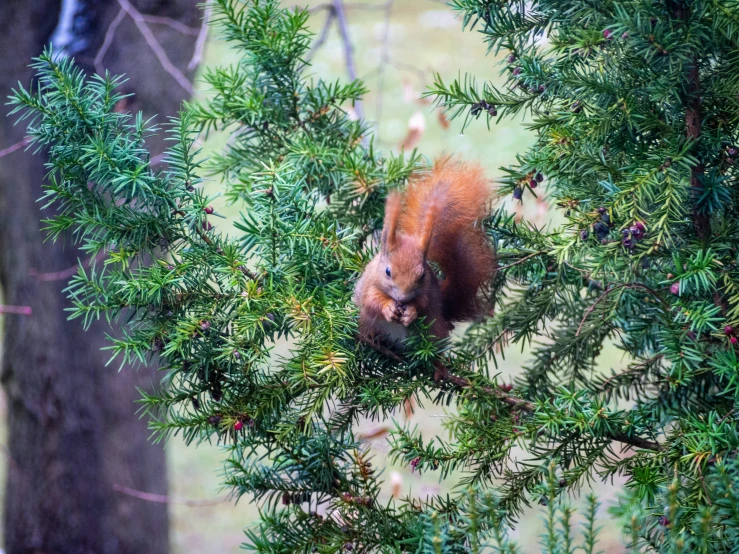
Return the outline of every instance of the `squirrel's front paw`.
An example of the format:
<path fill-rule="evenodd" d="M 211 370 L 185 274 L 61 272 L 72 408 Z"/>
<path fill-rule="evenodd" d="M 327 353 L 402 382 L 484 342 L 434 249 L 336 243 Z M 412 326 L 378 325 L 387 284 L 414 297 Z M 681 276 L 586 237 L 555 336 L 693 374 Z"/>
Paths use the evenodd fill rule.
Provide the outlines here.
<path fill-rule="evenodd" d="M 389 301 L 391 302 L 386 303 L 382 310 L 382 314 L 386 321 L 391 322 L 399 322 L 402 314 L 397 305 L 394 301 Z"/>
<path fill-rule="evenodd" d="M 417 317 L 417 310 L 415 306 L 409 304 L 404 306 L 404 309 L 402 314 L 400 320 L 403 326 L 408 327 Z"/>

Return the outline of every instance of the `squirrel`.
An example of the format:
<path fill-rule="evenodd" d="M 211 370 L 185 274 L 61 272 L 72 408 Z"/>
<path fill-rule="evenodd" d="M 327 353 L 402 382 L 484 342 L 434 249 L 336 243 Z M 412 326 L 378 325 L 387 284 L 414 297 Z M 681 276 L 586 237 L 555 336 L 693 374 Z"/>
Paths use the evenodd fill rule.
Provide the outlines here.
<path fill-rule="evenodd" d="M 391 192 L 387 199 L 379 252 L 367 265 L 356 285 L 353 300 L 359 308 L 359 327 L 362 334 L 373 339 L 380 338 L 399 345 L 407 335 L 407 327 L 421 315 L 431 324 L 430 331 L 438 340 L 448 337 L 455 323 L 475 319 L 481 310 L 478 294 L 480 287 L 493 275 L 495 258 L 493 248 L 480 225 L 480 220 L 486 215 L 492 195 L 492 189 L 481 167 L 449 158 L 436 161 L 431 172 L 414 176 L 404 193 Z M 439 279 L 428 262 L 433 262 L 443 271 L 444 279 Z"/>

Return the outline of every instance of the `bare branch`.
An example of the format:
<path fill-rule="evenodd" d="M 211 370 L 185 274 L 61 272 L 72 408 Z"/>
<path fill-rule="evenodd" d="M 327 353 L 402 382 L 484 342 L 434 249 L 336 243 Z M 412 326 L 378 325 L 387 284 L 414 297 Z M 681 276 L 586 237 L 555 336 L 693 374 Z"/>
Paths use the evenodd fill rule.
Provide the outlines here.
<path fill-rule="evenodd" d="M 311 60 L 319 48 L 324 44 L 327 39 L 330 28 L 335 16 L 335 13 L 332 7 L 329 8 L 327 17 L 317 39 L 314 42 L 309 52 L 306 57 L 306 62 Z"/>
<path fill-rule="evenodd" d="M 181 499 L 176 499 L 169 496 L 141 491 L 117 484 L 113 484 L 113 489 L 117 492 L 139 499 L 151 502 L 167 504 L 177 504 L 192 507 L 202 507 L 219 505 L 227 501 L 227 499 L 199 500 Z"/>
<path fill-rule="evenodd" d="M 32 307 L 28 306 L 1 305 L 0 306 L 0 314 L 12 314 L 29 316 L 32 315 Z"/>
<path fill-rule="evenodd" d="M 167 17 L 142 14 L 142 19 L 147 23 L 167 26 L 183 34 L 194 36 L 198 35 L 202 29 L 190 27 L 174 19 Z"/>
<path fill-rule="evenodd" d="M 198 67 L 202 61 L 207 39 L 210 19 L 212 12 L 212 0 L 206 0 L 204 11 L 202 24 L 198 33 L 193 55 L 187 67 L 188 71 L 192 71 Z"/>
<path fill-rule="evenodd" d="M 131 4 L 129 0 L 118 0 L 119 4 L 126 13 L 131 17 L 147 43 L 157 58 L 164 70 L 177 81 L 177 82 L 188 94 L 192 95 L 194 91 L 192 84 L 187 78 L 169 59 L 166 53 L 146 23 L 143 15 Z"/>
<path fill-rule="evenodd" d="M 94 65 L 96 72 L 100 75 L 104 75 L 104 68 L 103 64 L 104 58 L 111 45 L 118 27 L 125 17 L 126 12 L 122 7 L 121 9 L 111 23 L 106 31 L 103 43 L 101 46 L 94 59 Z"/>
<path fill-rule="evenodd" d="M 357 79 L 357 75 L 354 60 L 354 52 L 348 30 L 348 24 L 345 13 L 343 0 L 334 0 L 333 4 L 333 8 L 336 18 L 340 35 L 343 45 L 345 57 L 345 62 L 349 79 L 353 81 Z M 360 119 L 364 119 L 364 112 L 361 100 L 357 100 L 355 104 L 355 111 Z"/>
<path fill-rule="evenodd" d="M 30 143 L 30 139 L 25 137 L 24 139 L 0 151 L 0 158 L 2 158 L 17 151 L 21 149 Z"/>
<path fill-rule="evenodd" d="M 378 141 L 380 140 L 380 124 L 382 116 L 385 78 L 385 68 L 389 61 L 389 45 L 390 23 L 392 9 L 394 0 L 389 0 L 384 4 L 385 12 L 384 29 L 382 39 L 382 48 L 378 70 L 378 76 L 377 95 L 375 119 L 376 121 L 376 129 L 375 133 Z"/>

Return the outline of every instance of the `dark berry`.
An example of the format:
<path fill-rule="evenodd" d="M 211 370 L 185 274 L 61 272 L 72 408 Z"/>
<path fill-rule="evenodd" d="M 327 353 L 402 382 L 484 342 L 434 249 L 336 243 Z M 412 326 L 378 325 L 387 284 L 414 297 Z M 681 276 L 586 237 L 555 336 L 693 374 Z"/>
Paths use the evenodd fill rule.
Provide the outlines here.
<path fill-rule="evenodd" d="M 520 201 L 523 195 L 523 189 L 522 189 L 518 187 L 514 189 L 513 194 L 513 198 Z"/>
<path fill-rule="evenodd" d="M 629 35 L 628 32 L 624 32 L 621 36 L 622 39 L 627 39 Z"/>
<path fill-rule="evenodd" d="M 564 479 L 560 479 L 559 484 L 560 487 L 564 488 L 567 484 L 567 483 L 566 479 L 562 478 Z"/>
<path fill-rule="evenodd" d="M 623 246 L 628 249 L 632 249 L 634 247 L 634 243 L 633 239 L 629 238 L 625 238 L 622 242 Z"/>
<path fill-rule="evenodd" d="M 669 519 L 665 516 L 664 515 L 659 518 L 659 524 L 664 527 L 670 526 L 669 525 Z"/>
<path fill-rule="evenodd" d="M 605 224 L 609 226 L 610 226 L 611 222 L 611 220 L 609 214 L 606 213 L 601 216 L 601 221 Z"/>
<path fill-rule="evenodd" d="M 292 497 L 290 493 L 286 491 L 282 494 L 282 504 L 286 506 L 289 506 L 292 502 Z"/>
<path fill-rule="evenodd" d="M 214 212 L 214 208 L 211 206 L 207 206 L 204 210 L 206 214 L 213 214 Z"/>
<path fill-rule="evenodd" d="M 419 457 L 417 457 L 413 459 L 410 464 L 412 472 L 413 471 L 415 471 L 420 463 L 421 462 L 421 458 Z"/>
<path fill-rule="evenodd" d="M 677 283 L 673 283 L 670 288 L 670 292 L 675 295 L 679 295 L 680 293 L 680 286 L 679 282 L 675 282 Z"/>
<path fill-rule="evenodd" d="M 645 233 L 645 226 L 642 222 L 636 221 L 629 228 L 632 235 L 636 240 L 641 240 Z"/>
<path fill-rule="evenodd" d="M 354 547 L 352 543 L 351 543 L 348 542 L 344 544 L 343 547 L 345 551 L 353 551 L 354 549 Z"/>
<path fill-rule="evenodd" d="M 733 326 L 729 325 L 726 325 L 724 328 L 724 333 L 727 335 L 731 335 L 734 333 L 734 329 Z"/>
<path fill-rule="evenodd" d="M 624 229 L 620 232 L 622 233 L 622 237 L 625 239 L 629 238 L 631 234 L 629 229 Z"/>
<path fill-rule="evenodd" d="M 538 183 L 535 179 L 531 179 L 529 182 L 529 186 L 533 189 L 537 188 L 538 184 Z"/>
<path fill-rule="evenodd" d="M 739 156 L 739 151 L 735 146 L 734 148 L 733 146 L 728 148 L 727 152 L 729 156 L 736 157 L 738 154 Z"/>
<path fill-rule="evenodd" d="M 597 221 L 593 227 L 593 229 L 598 239 L 602 241 L 607 236 L 609 232 L 609 228 L 606 224 L 601 221 Z"/>
<path fill-rule="evenodd" d="M 540 183 L 543 182 L 544 178 L 543 174 L 541 172 L 537 172 L 535 176 L 536 181 Z"/>
<path fill-rule="evenodd" d="M 611 40 L 612 38 L 613 33 L 612 32 L 610 29 L 605 29 L 603 32 L 603 37 L 607 40 Z"/>
<path fill-rule="evenodd" d="M 579 101 L 575 101 L 572 105 L 572 107 L 571 108 L 574 113 L 579 113 L 583 110 Z"/>
<path fill-rule="evenodd" d="M 515 54 L 511 53 L 508 57 L 507 60 L 509 64 L 511 64 L 515 62 L 517 58 L 516 58 Z"/>
<path fill-rule="evenodd" d="M 201 330 L 205 331 L 209 329 L 211 325 L 209 321 L 205 320 L 200 323 Z"/>
<path fill-rule="evenodd" d="M 581 240 L 587 240 L 589 233 L 588 231 L 584 229 L 585 230 L 581 230 L 580 235 Z"/>
<path fill-rule="evenodd" d="M 517 76 L 521 74 L 522 70 L 520 67 L 516 67 L 515 69 L 514 67 L 513 74 L 515 76 Z"/>
<path fill-rule="evenodd" d="M 603 214 L 605 214 L 607 210 L 606 209 L 605 207 L 599 207 L 598 209 L 597 207 L 597 212 L 602 215 Z"/>
<path fill-rule="evenodd" d="M 497 109 L 493 106 L 492 106 L 488 108 L 488 115 L 491 117 L 496 117 L 497 115 Z"/>
<path fill-rule="evenodd" d="M 217 426 L 220 424 L 222 417 L 218 415 L 213 415 L 208 418 L 208 423 L 213 426 Z"/>

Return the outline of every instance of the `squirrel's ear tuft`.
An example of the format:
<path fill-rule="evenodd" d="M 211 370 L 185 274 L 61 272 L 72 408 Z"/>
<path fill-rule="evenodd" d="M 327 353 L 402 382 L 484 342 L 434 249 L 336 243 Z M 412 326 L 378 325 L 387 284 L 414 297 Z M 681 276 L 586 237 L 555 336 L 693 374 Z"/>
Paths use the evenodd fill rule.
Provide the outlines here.
<path fill-rule="evenodd" d="M 387 253 L 395 248 L 396 242 L 397 223 L 402 209 L 401 195 L 397 192 L 391 192 L 387 197 L 384 222 L 381 238 L 381 246 L 383 253 Z"/>
<path fill-rule="evenodd" d="M 435 223 L 439 213 L 438 204 L 432 198 L 427 207 L 421 232 L 420 241 L 420 247 L 425 257 L 427 255 L 430 245 Z"/>

